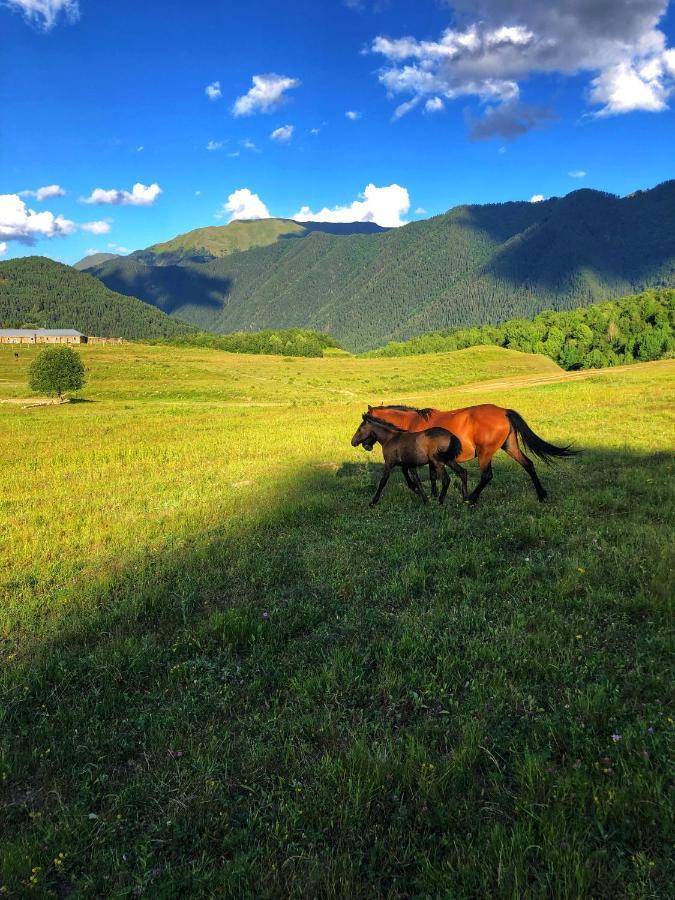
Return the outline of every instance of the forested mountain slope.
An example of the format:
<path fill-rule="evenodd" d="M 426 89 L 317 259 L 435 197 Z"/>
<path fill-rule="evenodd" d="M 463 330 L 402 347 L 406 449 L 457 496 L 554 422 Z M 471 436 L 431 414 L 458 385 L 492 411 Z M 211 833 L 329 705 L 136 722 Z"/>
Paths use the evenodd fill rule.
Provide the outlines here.
<path fill-rule="evenodd" d="M 646 289 L 675 284 L 675 180 L 623 198 L 587 189 L 539 203 L 519 202 L 454 208 L 446 214 L 378 234 L 335 235 L 316 230 L 300 240 L 278 240 L 271 244 L 203 262 L 184 260 L 181 264 L 159 267 L 131 257 L 112 260 L 90 270 L 111 289 L 137 296 L 204 329 L 222 332 L 243 329 L 302 327 L 328 332 L 351 350 L 363 350 L 393 339 L 404 339 L 434 329 L 465 326 L 532 316 L 544 308 L 569 309 Z"/>
<path fill-rule="evenodd" d="M 74 328 L 88 335 L 143 340 L 175 336 L 192 332 L 192 327 L 135 298 L 115 293 L 90 275 L 43 257 L 26 257 L 0 262 L 0 327 L 31 327 Z"/>

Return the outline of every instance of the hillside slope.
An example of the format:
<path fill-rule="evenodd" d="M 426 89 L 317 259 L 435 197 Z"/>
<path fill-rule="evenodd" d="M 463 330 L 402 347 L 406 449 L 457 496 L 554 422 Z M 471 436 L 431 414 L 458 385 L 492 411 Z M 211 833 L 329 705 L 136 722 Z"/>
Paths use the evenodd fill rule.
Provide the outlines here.
<path fill-rule="evenodd" d="M 311 233 L 302 240 L 285 240 L 204 262 L 187 261 L 161 268 L 130 257 L 113 260 L 91 269 L 109 288 L 140 297 L 203 328 L 220 332 L 241 329 L 308 327 L 330 333 L 350 350 L 361 350 L 435 329 L 503 321 L 510 318 L 531 316 L 545 308 L 568 309 L 656 286 L 675 285 L 675 180 L 624 198 L 584 189 L 539 203 L 517 202 L 493 205 L 456 207 L 443 215 L 380 234 L 339 236 L 322 232 Z"/>
<path fill-rule="evenodd" d="M 135 298 L 114 293 L 91 275 L 42 257 L 27 257 L 0 262 L 0 326 L 5 327 L 19 327 L 23 326 L 75 328 L 86 334 L 108 337 L 145 340 L 175 336 L 191 332 L 192 327 Z"/>
<path fill-rule="evenodd" d="M 80 271 L 85 271 L 95 266 L 116 258 L 120 255 L 119 254 L 102 252 L 87 255 L 72 265 L 74 268 Z"/>

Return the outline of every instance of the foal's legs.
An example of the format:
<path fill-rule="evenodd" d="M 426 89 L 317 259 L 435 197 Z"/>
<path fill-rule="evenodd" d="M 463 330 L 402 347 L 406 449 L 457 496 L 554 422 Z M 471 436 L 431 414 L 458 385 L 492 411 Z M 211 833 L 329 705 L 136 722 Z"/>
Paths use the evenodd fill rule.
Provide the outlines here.
<path fill-rule="evenodd" d="M 392 467 L 385 462 L 383 474 L 375 494 L 369 504 L 371 507 L 375 506 L 378 502 L 381 494 L 389 478 Z"/>
<path fill-rule="evenodd" d="M 539 501 L 543 502 L 547 496 L 547 492 L 543 487 L 538 477 L 533 462 L 520 449 L 517 439 L 516 433 L 512 430 L 501 448 L 524 468 L 530 477 L 536 491 Z"/>
<path fill-rule="evenodd" d="M 410 471 L 411 476 L 415 482 L 417 486 L 417 490 L 423 502 L 426 503 L 428 502 L 428 498 L 424 490 L 419 477 L 417 470 L 413 468 Z"/>
<path fill-rule="evenodd" d="M 478 484 L 468 497 L 468 502 L 472 504 L 476 504 L 483 489 L 489 484 L 493 477 L 491 462 L 492 456 L 494 451 L 489 451 L 481 450 L 478 454 L 478 458 L 481 471 L 481 477 Z"/>
<path fill-rule="evenodd" d="M 408 486 L 413 492 L 413 493 L 418 494 L 417 484 L 416 483 L 411 476 L 409 468 L 406 466 L 402 466 L 402 471 L 405 479 Z"/>

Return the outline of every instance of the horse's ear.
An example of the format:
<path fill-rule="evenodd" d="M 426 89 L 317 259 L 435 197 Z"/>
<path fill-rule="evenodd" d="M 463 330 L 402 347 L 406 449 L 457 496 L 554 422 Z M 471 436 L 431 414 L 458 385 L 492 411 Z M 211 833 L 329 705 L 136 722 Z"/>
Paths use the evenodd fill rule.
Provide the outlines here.
<path fill-rule="evenodd" d="M 368 405 L 368 412 L 371 413 L 373 409 L 374 408 L 370 405 Z"/>

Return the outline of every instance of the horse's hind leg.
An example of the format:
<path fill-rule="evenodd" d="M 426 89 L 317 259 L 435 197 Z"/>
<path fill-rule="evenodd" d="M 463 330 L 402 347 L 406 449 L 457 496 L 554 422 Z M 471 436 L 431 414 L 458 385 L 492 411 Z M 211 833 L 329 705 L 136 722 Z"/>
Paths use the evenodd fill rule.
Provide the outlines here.
<path fill-rule="evenodd" d="M 443 504 L 446 496 L 450 480 L 444 465 L 441 462 L 437 463 L 436 473 L 440 475 L 442 486 L 440 494 L 438 498 L 439 503 Z"/>
<path fill-rule="evenodd" d="M 461 482 L 462 500 L 467 501 L 469 496 L 467 486 L 468 480 L 467 471 L 453 460 L 446 463 L 459 478 Z"/>
<path fill-rule="evenodd" d="M 430 460 L 429 465 L 429 470 L 431 493 L 434 498 L 438 497 L 437 484 L 437 475 L 436 471 L 432 462 Z"/>
<path fill-rule="evenodd" d="M 502 446 L 503 450 L 524 468 L 532 481 L 538 498 L 541 503 L 546 499 L 547 493 L 540 481 L 537 474 L 533 462 L 521 450 L 518 444 L 516 433 L 512 430 Z"/>
<path fill-rule="evenodd" d="M 493 452 L 488 453 L 483 451 L 478 453 L 478 458 L 481 471 L 481 477 L 478 484 L 468 497 L 468 502 L 472 504 L 476 504 L 480 495 L 484 489 L 490 482 L 493 478 L 491 462 Z"/>

